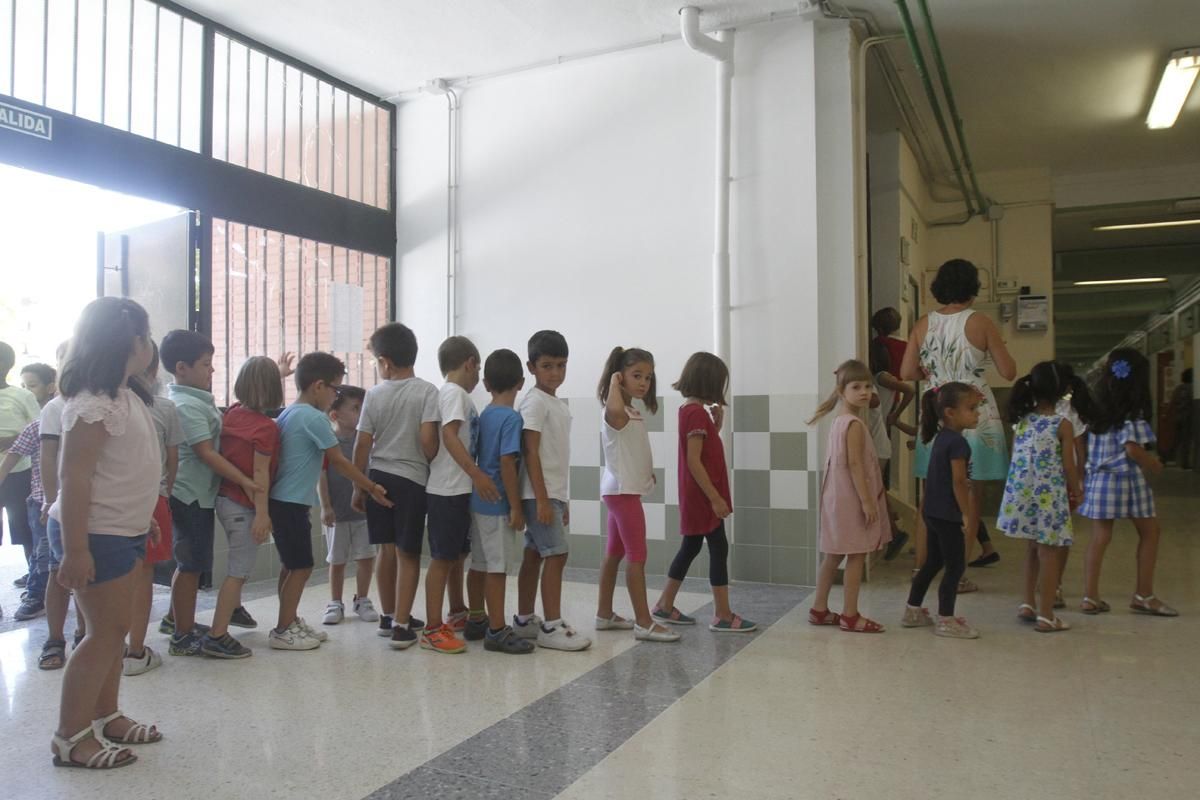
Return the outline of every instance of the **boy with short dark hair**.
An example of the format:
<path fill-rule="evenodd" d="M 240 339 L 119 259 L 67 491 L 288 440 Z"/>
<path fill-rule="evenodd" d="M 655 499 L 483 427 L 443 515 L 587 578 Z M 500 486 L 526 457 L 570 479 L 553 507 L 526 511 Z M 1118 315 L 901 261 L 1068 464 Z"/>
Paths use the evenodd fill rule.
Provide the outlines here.
<path fill-rule="evenodd" d="M 382 326 L 371 335 L 370 344 L 382 382 L 367 391 L 359 421 L 354 453 L 355 465 L 385 487 L 394 506 L 386 507 L 366 500 L 361 491 L 355 494 L 354 507 L 366 510 L 370 542 L 380 546 L 377 571 L 382 613 L 377 634 L 390 638 L 393 649 L 406 649 L 416 642 L 426 623 L 410 616 L 419 579 L 426 512 L 426 486 L 429 476 L 429 465 L 438 453 L 438 392 L 432 384 L 416 377 L 413 368 L 417 354 L 417 339 L 410 329 L 398 322 Z"/>
<path fill-rule="evenodd" d="M 339 473 L 354 483 L 358 490 L 370 494 L 374 502 L 384 507 L 391 505 L 384 487 L 370 480 L 345 457 L 327 415 L 337 395 L 337 388 L 346 372 L 343 362 L 330 353 L 317 352 L 304 355 L 297 364 L 294 375 L 299 398 L 281 412 L 277 420 L 280 431 L 280 454 L 277 472 L 269 493 L 269 509 L 274 541 L 281 563 L 278 587 L 279 609 L 277 624 L 269 636 L 270 648 L 284 650 L 313 650 L 329 638 L 326 633 L 312 629 L 297 613 L 303 590 L 314 566 L 311 532 L 311 507 L 317 503 L 317 489 L 324 458 Z"/>
<path fill-rule="evenodd" d="M 15 351 L 6 343 L 0 341 L 0 456 L 8 452 L 19 436 L 40 415 L 39 405 L 33 394 L 21 387 L 7 384 L 7 376 L 16 364 Z M 32 486 L 32 464 L 28 458 L 22 457 L 17 461 L 7 479 L 0 487 L 0 509 L 7 518 L 7 525 L 11 542 L 23 546 L 26 562 L 31 558 L 33 547 L 33 533 L 28 520 L 27 502 Z M 13 583 L 23 589 L 29 580 L 28 573 Z M 0 543 L 3 539 L 4 521 L 0 516 Z"/>
<path fill-rule="evenodd" d="M 55 368 L 43 363 L 34 363 L 24 366 L 21 370 L 21 377 L 24 388 L 33 394 L 40 408 L 44 408 L 46 404 L 56 394 L 56 384 L 57 372 Z"/>
<path fill-rule="evenodd" d="M 565 402 L 556 397 L 556 390 L 564 383 L 569 350 L 565 339 L 558 331 L 544 330 L 534 334 L 529 341 L 527 367 L 537 383 L 522 399 L 524 475 L 522 493 L 526 526 L 524 558 L 518 578 L 518 611 L 513 627 L 521 638 L 535 639 L 540 647 L 577 652 L 590 646 L 591 641 L 562 619 L 561 604 L 562 579 L 569 551 L 565 528 L 569 523 L 569 438 L 571 415 Z M 539 576 L 545 621 L 534 614 Z"/>
<path fill-rule="evenodd" d="M 218 453 L 222 419 L 211 392 L 214 348 L 210 340 L 200 333 L 188 330 L 173 330 L 164 337 L 159 347 L 162 366 L 175 378 L 168 386 L 168 396 L 175 404 L 185 440 L 179 446 L 177 474 L 169 501 L 173 526 L 173 553 L 176 563 L 172 586 L 170 614 L 161 622 L 160 631 L 172 635 L 168 651 L 173 656 L 197 656 L 201 654 L 202 638 L 210 627 L 196 623 L 195 608 L 201 573 L 212 571 L 216 499 L 222 478 L 238 484 L 251 496 L 261 489 L 252 480 Z"/>

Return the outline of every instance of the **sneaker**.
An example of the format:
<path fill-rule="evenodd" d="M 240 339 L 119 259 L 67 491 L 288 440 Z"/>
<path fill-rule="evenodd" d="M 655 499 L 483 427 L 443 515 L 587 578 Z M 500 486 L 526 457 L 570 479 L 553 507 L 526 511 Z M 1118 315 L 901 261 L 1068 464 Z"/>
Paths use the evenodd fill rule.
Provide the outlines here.
<path fill-rule="evenodd" d="M 643 628 L 635 623 L 633 627 L 634 635 L 635 640 L 641 641 L 662 642 L 678 642 L 681 638 L 681 634 L 662 628 L 653 622 L 648 628 Z"/>
<path fill-rule="evenodd" d="M 132 657 L 128 653 L 123 657 L 122 672 L 123 676 L 134 676 L 143 674 L 161 666 L 162 660 L 160 655 L 149 647 L 145 646 L 141 657 Z"/>
<path fill-rule="evenodd" d="M 909 540 L 909 535 L 905 532 L 899 530 L 886 547 L 883 558 L 884 561 L 892 561 L 902 550 L 904 546 Z"/>
<path fill-rule="evenodd" d="M 975 639 L 979 637 L 979 632 L 968 624 L 964 617 L 943 617 L 939 616 L 936 622 L 934 634 L 940 637 L 963 639 Z"/>
<path fill-rule="evenodd" d="M 389 637 L 392 635 L 393 623 L 393 618 L 389 615 L 380 615 L 379 620 L 379 625 L 376 632 L 379 637 Z"/>
<path fill-rule="evenodd" d="M 42 601 L 27 597 L 22 602 L 12 618 L 17 621 L 31 620 L 45 613 L 45 607 Z"/>
<path fill-rule="evenodd" d="M 195 656 L 200 655 L 201 649 L 201 636 L 196 632 L 179 635 L 172 635 L 167 653 L 173 656 Z"/>
<path fill-rule="evenodd" d="M 445 620 L 445 624 L 456 634 L 461 634 L 465 631 L 469 616 L 468 611 L 450 613 Z"/>
<path fill-rule="evenodd" d="M 539 638 L 539 633 L 545 620 L 536 614 L 531 615 L 526 623 L 521 623 L 515 614 L 513 620 L 512 627 L 516 635 L 524 639 L 534 640 Z"/>
<path fill-rule="evenodd" d="M 598 616 L 595 619 L 595 630 L 599 631 L 614 630 L 635 630 L 635 622 L 632 620 L 624 619 L 615 614 L 606 619 Z"/>
<path fill-rule="evenodd" d="M 757 630 L 757 624 L 734 614 L 730 620 L 722 620 L 715 617 L 709 626 L 709 631 L 718 632 L 747 633 Z"/>
<path fill-rule="evenodd" d="M 915 608 L 907 605 L 901 621 L 902 627 L 911 628 L 933 626 L 935 623 L 927 608 Z"/>
<path fill-rule="evenodd" d="M 549 629 L 543 624 L 538 632 L 537 645 L 543 648 L 566 651 L 582 651 L 591 646 L 591 640 L 579 633 L 565 621 L 560 623 L 553 628 Z"/>
<path fill-rule="evenodd" d="M 531 653 L 536 649 L 532 641 L 523 638 L 517 634 L 511 626 L 507 626 L 494 634 L 489 630 L 485 631 L 484 642 L 484 648 L 488 651 L 510 654 L 526 654 Z"/>
<path fill-rule="evenodd" d="M 463 638 L 468 641 L 477 641 L 484 640 L 489 631 L 489 625 L 487 617 L 477 619 L 468 618 L 463 633 Z M 511 629 L 507 625 L 506 628 Z"/>
<path fill-rule="evenodd" d="M 658 622 L 675 625 L 692 625 L 696 624 L 695 618 L 684 614 L 675 607 L 668 611 L 655 607 L 652 612 L 653 619 Z"/>
<path fill-rule="evenodd" d="M 418 641 L 418 634 L 406 626 L 394 626 L 391 630 L 391 640 L 390 645 L 393 649 L 400 650 L 406 650 Z"/>
<path fill-rule="evenodd" d="M 363 622 L 376 622 L 380 620 L 380 615 L 375 609 L 371 600 L 369 597 L 358 597 L 356 596 L 353 601 L 353 610 Z"/>
<path fill-rule="evenodd" d="M 453 654 L 463 653 L 466 649 L 466 643 L 457 637 L 452 629 L 446 623 L 439 628 L 435 630 L 424 630 L 420 637 L 420 648 L 442 653 Z"/>
<path fill-rule="evenodd" d="M 160 621 L 159 632 L 173 637 L 176 633 L 174 619 L 170 617 L 165 617 Z M 192 631 L 199 635 L 207 634 L 211 627 L 195 621 Z"/>
<path fill-rule="evenodd" d="M 344 617 L 344 604 L 340 601 L 330 601 L 327 605 L 323 617 L 323 625 L 336 625 L 343 621 Z"/>
<path fill-rule="evenodd" d="M 244 646 L 228 632 L 219 638 L 212 637 L 211 633 L 205 635 L 202 640 L 201 651 L 206 656 L 223 659 L 240 659 L 252 656 L 252 651 Z"/>
<path fill-rule="evenodd" d="M 298 618 L 283 632 L 272 629 L 269 635 L 269 645 L 272 649 L 304 651 L 317 649 L 320 645 L 320 641 L 307 635 L 306 631 L 299 625 Z"/>
<path fill-rule="evenodd" d="M 410 618 L 407 626 L 413 633 L 418 634 L 425 630 L 426 625 L 425 621 L 410 615 Z"/>
<path fill-rule="evenodd" d="M 13 585 L 14 587 L 23 589 L 27 587 L 29 576 L 28 572 L 22 576 L 18 578 L 13 581 Z"/>
<path fill-rule="evenodd" d="M 296 621 L 304 632 L 311 638 L 313 638 L 322 643 L 328 641 L 328 634 L 313 628 L 301 617 L 297 617 Z"/>
<path fill-rule="evenodd" d="M 258 623 L 243 606 L 239 605 L 234 611 L 230 620 L 229 625 L 236 627 L 248 629 L 254 629 L 258 627 Z"/>

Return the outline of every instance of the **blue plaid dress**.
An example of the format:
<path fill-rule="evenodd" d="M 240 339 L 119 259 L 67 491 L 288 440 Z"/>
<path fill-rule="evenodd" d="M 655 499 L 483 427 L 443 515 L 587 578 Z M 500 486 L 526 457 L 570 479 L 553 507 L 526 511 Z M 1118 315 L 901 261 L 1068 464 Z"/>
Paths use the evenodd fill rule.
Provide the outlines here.
<path fill-rule="evenodd" d="M 1099 434 L 1094 432 L 1088 433 L 1088 458 L 1085 483 L 1085 499 L 1079 510 L 1080 515 L 1091 519 L 1110 520 L 1125 518 L 1151 518 L 1156 516 L 1154 497 L 1140 468 L 1125 452 L 1126 443 L 1133 442 L 1145 446 L 1155 443 L 1155 436 L 1148 422 L 1139 419 L 1127 421 L 1123 427 Z"/>

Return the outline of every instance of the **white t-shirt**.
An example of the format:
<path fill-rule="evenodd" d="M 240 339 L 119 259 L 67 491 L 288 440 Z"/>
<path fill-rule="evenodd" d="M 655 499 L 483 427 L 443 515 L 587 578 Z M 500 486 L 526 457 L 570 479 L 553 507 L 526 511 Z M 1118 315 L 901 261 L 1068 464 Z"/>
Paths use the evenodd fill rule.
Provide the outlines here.
<path fill-rule="evenodd" d="M 40 411 L 35 396 L 27 390 L 18 386 L 10 385 L 0 389 L 0 436 L 17 437 L 30 423 L 39 418 Z M 18 473 L 31 469 L 31 462 L 27 457 L 19 459 L 11 472 Z M 0 456 L 8 451 L 0 451 Z"/>
<path fill-rule="evenodd" d="M 523 396 L 518 409 L 523 419 L 523 430 L 540 432 L 541 436 L 539 451 L 543 477 L 548 497 L 565 503 L 569 501 L 569 462 L 571 414 L 565 401 L 534 387 Z M 527 471 L 528 459 L 522 459 L 522 499 L 535 499 L 534 489 Z"/>
<path fill-rule="evenodd" d="M 887 430 L 885 409 L 889 408 L 885 404 L 881 388 L 876 384 L 874 388 L 875 394 L 880 397 L 880 403 L 878 408 L 867 408 L 867 415 L 868 430 L 871 436 L 879 459 L 890 459 L 892 454 L 891 440 Z"/>
<path fill-rule="evenodd" d="M 60 438 L 62 434 L 62 415 L 66 400 L 60 393 L 54 397 L 43 407 L 39 420 L 39 435 L 44 438 Z"/>
<path fill-rule="evenodd" d="M 1078 438 L 1087 434 L 1088 426 L 1082 422 L 1071 403 L 1070 395 L 1060 399 L 1056 405 L 1056 413 L 1066 419 L 1073 425 L 1073 437 Z"/>
<path fill-rule="evenodd" d="M 420 428 L 423 423 L 439 422 L 438 401 L 438 390 L 430 383 L 419 378 L 414 377 L 398 380 L 386 380 L 367 390 L 363 403 L 357 430 L 373 435 L 373 442 L 368 467 L 405 478 L 423 486 L 428 482 L 429 464 L 421 447 Z"/>
<path fill-rule="evenodd" d="M 115 400 L 106 395 L 82 393 L 67 400 L 62 412 L 62 430 L 69 433 L 80 421 L 91 423 L 102 422 L 108 435 L 100 450 L 91 483 L 91 500 L 88 513 L 88 533 L 131 537 L 146 534 L 157 502 L 161 473 L 156 429 L 148 407 L 131 390 L 122 387 Z M 62 492 L 48 513 L 62 523 Z"/>
<path fill-rule="evenodd" d="M 636 495 L 646 495 L 654 489 L 655 480 L 651 447 L 644 420 L 638 410 L 627 406 L 628 421 L 622 429 L 616 429 L 607 423 L 605 409 L 601 408 L 601 433 L 605 462 L 600 487 L 602 496 L 625 494 Z"/>
<path fill-rule="evenodd" d="M 478 413 L 472 400 L 464 388 L 452 382 L 447 382 L 438 391 L 438 408 L 442 425 L 457 421 L 461 423 L 458 429 L 458 438 L 473 460 L 477 457 L 478 447 Z M 457 463 L 447 448 L 439 441 L 439 451 L 430 466 L 429 480 L 426 489 L 429 494 L 444 496 L 468 495 L 472 492 L 473 484 L 470 478 Z"/>
<path fill-rule="evenodd" d="M 168 498 L 166 466 L 168 448 L 175 447 L 185 443 L 186 441 L 175 403 L 167 397 L 156 395 L 150 410 L 156 429 L 156 440 L 159 445 L 161 472 L 160 496 Z"/>

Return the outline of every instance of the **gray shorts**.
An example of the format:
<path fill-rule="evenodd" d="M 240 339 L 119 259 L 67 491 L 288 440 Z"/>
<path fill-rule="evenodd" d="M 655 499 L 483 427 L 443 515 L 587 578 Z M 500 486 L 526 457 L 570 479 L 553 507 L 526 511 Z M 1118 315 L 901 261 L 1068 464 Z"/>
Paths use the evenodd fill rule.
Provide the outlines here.
<path fill-rule="evenodd" d="M 259 545 L 254 541 L 251 531 L 256 512 L 224 496 L 217 496 L 215 506 L 216 515 L 227 536 L 228 543 L 227 570 L 228 577 L 247 579 L 253 574 Z"/>
<path fill-rule="evenodd" d="M 332 527 L 324 527 L 324 535 L 328 550 L 326 561 L 330 564 L 343 565 L 351 561 L 355 561 L 376 557 L 377 547 L 371 544 L 366 519 L 352 521 L 339 521 Z"/>
<path fill-rule="evenodd" d="M 526 519 L 525 548 L 537 551 L 542 558 L 569 553 L 569 547 L 563 523 L 563 514 L 566 504 L 557 500 L 550 500 L 553 513 L 551 524 L 547 525 L 538 524 L 536 501 L 526 499 L 523 504 Z"/>
<path fill-rule="evenodd" d="M 477 572 L 496 573 L 506 573 L 518 563 L 524 542 L 521 534 L 510 527 L 508 517 L 503 515 L 484 514 L 472 512 L 471 533 L 471 569 Z"/>

